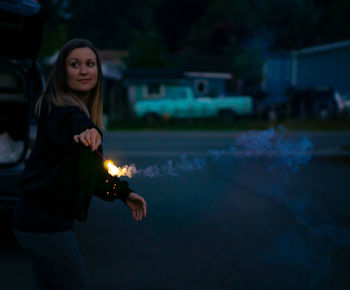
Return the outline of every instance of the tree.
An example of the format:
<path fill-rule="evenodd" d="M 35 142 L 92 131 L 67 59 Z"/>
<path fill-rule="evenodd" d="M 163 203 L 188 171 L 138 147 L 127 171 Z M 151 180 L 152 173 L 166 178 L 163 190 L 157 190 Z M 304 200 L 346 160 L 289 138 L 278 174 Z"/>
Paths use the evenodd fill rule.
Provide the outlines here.
<path fill-rule="evenodd" d="M 199 51 L 213 53 L 221 53 L 223 47 L 229 45 L 229 40 L 231 35 L 234 35 L 238 42 L 251 38 L 259 28 L 259 15 L 257 14 L 250 1 L 242 0 L 238 0 L 234 1 L 230 0 L 210 0 L 204 14 L 195 22 L 193 24 L 186 37 L 182 41 L 182 45 L 194 47 Z"/>
<path fill-rule="evenodd" d="M 166 62 L 164 56 L 166 49 L 159 34 L 156 30 L 152 30 L 144 33 L 139 31 L 134 31 L 134 37 L 133 41 L 130 46 L 130 53 L 126 61 L 128 66 L 128 67 L 147 68 L 155 68 L 166 67 Z"/>
<path fill-rule="evenodd" d="M 318 29 L 319 33 L 322 38 L 322 42 L 330 42 L 339 41 L 350 38 L 350 2 L 347 0 L 328 0 L 324 5 L 320 6 L 320 19 Z"/>
<path fill-rule="evenodd" d="M 92 41 L 96 47 L 103 49 L 128 49 L 134 38 L 134 31 L 147 31 L 155 29 L 154 20 L 154 14 L 157 8 L 163 0 L 145 0 L 141 1 L 137 0 L 120 1 L 98 0 L 76 0 L 72 2 L 72 17 L 69 22 L 70 27 L 69 34 L 69 38 L 86 38 Z"/>
<path fill-rule="evenodd" d="M 66 22 L 71 16 L 71 13 L 69 12 L 70 4 L 70 0 L 50 0 L 46 1 L 41 4 L 48 13 L 49 17 L 47 24 L 46 22 L 44 27 L 42 44 L 40 52 L 40 57 L 50 56 L 60 49 L 68 39 L 68 36 Z"/>
<path fill-rule="evenodd" d="M 155 10 L 155 22 L 157 29 L 163 37 L 165 43 L 170 51 L 173 52 L 183 49 L 183 44 L 182 46 L 181 40 L 185 38 L 193 25 L 199 20 L 207 10 L 208 3 L 211 0 L 178 0 L 176 1 L 162 1 L 161 5 Z"/>
<path fill-rule="evenodd" d="M 195 51 L 207 53 L 221 53 L 223 47 L 230 45 L 230 36 L 234 36 L 239 44 L 249 41 L 257 37 L 263 37 L 270 45 L 271 49 L 296 49 L 349 38 L 350 32 L 350 2 L 346 0 L 241 0 L 180 0 L 176 1 L 164 0 L 131 0 L 125 1 L 117 0 L 113 1 L 105 0 L 48 0 L 56 6 L 62 3 L 69 3 L 70 10 L 72 17 L 65 20 L 55 21 L 55 26 L 64 25 L 59 29 L 49 29 L 46 38 L 53 38 L 46 44 L 53 43 L 58 39 L 71 38 L 81 37 L 89 39 L 99 48 L 112 49 L 128 49 L 134 40 L 134 30 L 145 33 L 155 29 L 162 38 L 168 49 L 175 51 L 191 49 Z"/>
<path fill-rule="evenodd" d="M 250 90 L 254 91 L 256 86 L 260 85 L 262 74 L 262 63 L 264 46 L 258 38 L 254 39 L 247 43 L 239 44 L 237 40 L 234 36 L 230 37 L 229 45 L 223 48 L 223 51 L 227 57 L 228 61 L 233 73 L 234 79 L 244 81 L 247 90 L 248 86 Z"/>

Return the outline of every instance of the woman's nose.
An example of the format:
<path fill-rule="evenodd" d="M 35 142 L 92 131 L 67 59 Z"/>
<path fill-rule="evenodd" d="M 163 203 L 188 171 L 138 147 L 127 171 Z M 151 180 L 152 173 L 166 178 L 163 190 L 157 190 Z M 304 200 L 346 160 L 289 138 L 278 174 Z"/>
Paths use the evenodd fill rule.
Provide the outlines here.
<path fill-rule="evenodd" d="M 80 74 L 87 74 L 88 73 L 88 69 L 87 66 L 83 65 L 80 67 Z"/>

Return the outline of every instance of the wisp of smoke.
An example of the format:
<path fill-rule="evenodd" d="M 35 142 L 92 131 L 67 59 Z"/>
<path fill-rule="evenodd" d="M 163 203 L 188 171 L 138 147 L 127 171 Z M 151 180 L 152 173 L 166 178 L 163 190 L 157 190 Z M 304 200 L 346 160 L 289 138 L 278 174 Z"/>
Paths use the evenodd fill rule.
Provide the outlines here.
<path fill-rule="evenodd" d="M 237 142 L 238 146 L 243 147 L 243 156 L 265 156 L 274 160 L 269 167 L 270 170 L 275 169 L 286 168 L 295 172 L 298 170 L 299 166 L 307 163 L 311 160 L 313 144 L 308 138 L 304 137 L 297 139 L 293 139 L 285 134 L 287 131 L 285 127 L 279 126 L 277 130 L 272 127 L 266 131 L 258 132 L 251 131 L 246 134 L 238 135 Z"/>
<path fill-rule="evenodd" d="M 209 150 L 205 156 L 192 158 L 188 158 L 187 155 L 181 155 L 178 161 L 168 160 L 166 164 L 160 166 L 156 165 L 151 165 L 143 169 L 137 169 L 134 163 L 125 167 L 126 176 L 130 177 L 137 175 L 151 178 L 165 176 L 177 176 L 185 172 L 200 170 L 204 168 L 209 162 L 218 162 L 230 156 L 249 157 L 260 156 L 264 156 L 273 160 L 268 168 L 271 170 L 281 168 L 286 168 L 292 171 L 297 171 L 300 166 L 309 162 L 311 157 L 313 146 L 312 142 L 307 137 L 302 137 L 298 139 L 292 139 L 285 134 L 287 130 L 281 126 L 277 130 L 272 127 L 264 131 L 251 131 L 238 135 L 235 144 L 226 150 L 220 149 Z"/>
<path fill-rule="evenodd" d="M 177 176 L 182 173 L 191 171 L 200 170 L 204 168 L 207 163 L 207 159 L 205 157 L 195 158 L 190 159 L 185 155 L 181 155 L 179 161 L 174 162 L 173 160 L 168 160 L 166 164 L 161 166 L 155 165 L 148 166 L 147 168 L 141 169 L 137 169 L 135 164 L 129 165 L 129 169 L 134 175 L 138 175 L 147 177 L 151 178 L 163 176 Z"/>

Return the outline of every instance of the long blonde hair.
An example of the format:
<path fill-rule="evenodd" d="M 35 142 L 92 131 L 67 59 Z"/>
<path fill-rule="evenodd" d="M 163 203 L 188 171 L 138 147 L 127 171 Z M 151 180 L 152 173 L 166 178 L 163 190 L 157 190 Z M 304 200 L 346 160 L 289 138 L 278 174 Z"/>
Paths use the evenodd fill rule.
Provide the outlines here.
<path fill-rule="evenodd" d="M 43 101 L 47 100 L 49 112 L 52 106 L 78 106 L 94 123 L 98 127 L 102 130 L 103 129 L 102 118 L 102 72 L 100 57 L 96 49 L 90 41 L 83 39 L 73 39 L 65 44 L 59 53 L 55 64 L 48 78 L 45 89 L 37 101 L 35 108 L 35 114 L 40 117 Z M 69 87 L 67 83 L 66 59 L 70 52 L 77 48 L 85 48 L 85 47 L 90 48 L 95 53 L 96 57 L 98 72 L 98 78 L 96 86 L 90 91 L 88 101 L 88 108 L 81 99 L 76 96 Z"/>

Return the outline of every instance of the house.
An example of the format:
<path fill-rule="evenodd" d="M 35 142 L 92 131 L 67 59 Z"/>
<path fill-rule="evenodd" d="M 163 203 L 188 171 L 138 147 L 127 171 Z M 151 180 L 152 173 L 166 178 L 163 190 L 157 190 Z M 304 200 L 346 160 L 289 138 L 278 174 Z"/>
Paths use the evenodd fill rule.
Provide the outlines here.
<path fill-rule="evenodd" d="M 196 97 L 217 97 L 226 93 L 226 82 L 232 78 L 232 74 L 228 73 L 204 72 L 185 71 L 174 69 L 129 69 L 124 72 L 124 84 L 127 89 L 129 100 L 132 103 L 140 99 L 163 98 L 166 94 L 166 88 L 170 86 L 187 86 L 192 88 Z"/>
<path fill-rule="evenodd" d="M 265 62 L 263 70 L 264 80 L 262 84 L 262 88 L 268 96 L 274 97 L 283 96 L 289 87 L 301 88 L 322 87 L 332 88 L 342 94 L 350 92 L 349 70 L 350 66 L 350 39 L 345 41 L 316 46 L 294 51 L 273 53 Z"/>
<path fill-rule="evenodd" d="M 134 102 L 139 99 L 160 98 L 165 97 L 167 86 L 188 86 L 192 88 L 196 97 L 215 97 L 225 95 L 227 91 L 228 84 L 233 78 L 227 63 L 223 57 L 219 55 L 188 52 L 178 52 L 176 53 L 170 53 L 165 56 L 169 68 L 149 69 L 129 69 L 124 72 L 124 84 L 126 88 L 130 102 Z"/>
<path fill-rule="evenodd" d="M 108 51 L 101 51 L 102 65 L 104 77 L 104 113 L 112 121 L 129 118 L 132 114 L 132 109 L 135 102 L 142 99 L 163 98 L 167 92 L 167 88 L 174 86 L 187 86 L 192 88 L 194 93 L 195 97 L 215 97 L 227 95 L 227 86 L 233 78 L 232 74 L 228 70 L 227 63 L 222 57 L 214 55 L 207 55 L 195 53 L 184 53 L 169 54 L 166 56 L 168 65 L 172 68 L 126 68 L 123 62 L 123 57 L 128 57 L 126 52 Z"/>

